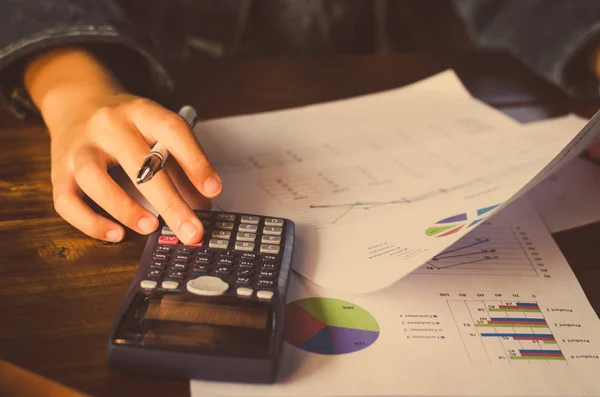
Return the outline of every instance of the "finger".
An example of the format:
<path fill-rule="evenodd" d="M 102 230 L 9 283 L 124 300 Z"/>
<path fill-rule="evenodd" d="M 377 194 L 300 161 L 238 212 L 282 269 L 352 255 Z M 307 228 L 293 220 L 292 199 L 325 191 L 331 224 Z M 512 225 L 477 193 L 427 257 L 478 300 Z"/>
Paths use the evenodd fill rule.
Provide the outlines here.
<path fill-rule="evenodd" d="M 171 159 L 165 163 L 165 169 L 168 173 L 175 186 L 189 206 L 194 209 L 209 209 L 212 207 L 212 203 L 211 199 L 207 198 L 200 193 L 191 182 L 180 166 L 174 159 Z"/>
<path fill-rule="evenodd" d="M 153 178 L 143 184 L 135 185 L 152 206 L 163 218 L 167 224 L 180 240 L 186 244 L 195 244 L 201 241 L 204 233 L 204 229 L 199 219 L 182 198 L 166 172 L 158 172 Z M 110 131 L 99 141 L 106 151 L 113 154 L 131 180 L 135 181 L 139 168 L 150 148 L 134 125 L 118 121 L 113 119 Z"/>
<path fill-rule="evenodd" d="M 600 141 L 597 142 L 596 142 L 588 149 L 588 153 L 591 158 L 595 159 L 600 160 Z"/>
<path fill-rule="evenodd" d="M 195 187 L 206 197 L 215 197 L 222 191 L 222 181 L 216 170 L 206 155 L 187 122 L 179 115 L 170 111 L 151 101 L 144 100 L 132 105 L 133 109 L 129 112 L 131 120 L 143 134 L 149 135 L 166 146 L 170 153 L 177 161 Z"/>
<path fill-rule="evenodd" d="M 77 184 L 85 194 L 115 219 L 136 232 L 146 235 L 152 233 L 158 226 L 158 219 L 128 195 L 107 173 L 107 165 L 96 148 L 87 148 L 79 151 L 74 160 L 74 174 Z"/>
<path fill-rule="evenodd" d="M 96 213 L 82 200 L 80 192 L 73 177 L 67 171 L 55 178 L 53 189 L 55 211 L 66 221 L 85 234 L 96 239 L 112 242 L 120 242 L 124 237 L 124 229 L 116 223 Z"/>

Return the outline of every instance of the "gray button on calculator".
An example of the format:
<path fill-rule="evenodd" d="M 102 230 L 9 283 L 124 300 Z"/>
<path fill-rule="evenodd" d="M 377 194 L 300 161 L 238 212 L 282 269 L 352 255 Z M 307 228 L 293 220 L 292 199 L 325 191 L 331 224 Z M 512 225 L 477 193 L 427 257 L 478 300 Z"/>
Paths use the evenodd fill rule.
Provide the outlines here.
<path fill-rule="evenodd" d="M 216 296 L 221 295 L 227 291 L 229 287 L 229 285 L 218 277 L 212 276 L 200 276 L 187 282 L 187 290 L 192 293 L 199 295 L 208 296 Z"/>
<path fill-rule="evenodd" d="M 265 244 L 261 244 L 260 248 L 260 252 L 262 253 L 273 254 L 278 254 L 279 252 L 279 246 L 277 245 Z"/>
<path fill-rule="evenodd" d="M 156 288 L 157 284 L 157 282 L 152 280 L 143 280 L 140 285 L 141 285 L 142 288 L 147 289 L 152 289 Z"/>
<path fill-rule="evenodd" d="M 281 237 L 279 236 L 267 235 L 263 235 L 262 238 L 261 242 L 267 244 L 280 244 L 281 242 Z"/>
<path fill-rule="evenodd" d="M 258 227 L 257 225 L 247 224 L 240 224 L 239 227 L 239 231 L 242 232 L 251 233 L 255 233 L 258 231 Z"/>
<path fill-rule="evenodd" d="M 252 242 L 248 242 L 236 241 L 235 244 L 235 250 L 243 251 L 247 251 L 250 252 L 254 250 L 255 244 Z"/>
<path fill-rule="evenodd" d="M 216 230 L 212 232 L 212 238 L 223 239 L 230 239 L 231 237 L 231 233 L 230 231 Z"/>
<path fill-rule="evenodd" d="M 216 228 L 224 230 L 233 230 L 234 224 L 230 222 L 216 222 L 215 225 Z"/>
<path fill-rule="evenodd" d="M 265 221 L 265 226 L 271 226 L 278 227 L 282 227 L 284 223 L 284 221 L 280 219 L 272 218 L 266 218 Z"/>
<path fill-rule="evenodd" d="M 263 234 L 270 235 L 275 235 L 280 236 L 282 233 L 282 228 L 280 227 L 273 227 L 265 226 L 263 230 Z"/>
<path fill-rule="evenodd" d="M 273 291 L 261 290 L 257 292 L 257 296 L 259 299 L 263 299 L 268 300 L 272 299 L 273 295 L 274 295 Z"/>
<path fill-rule="evenodd" d="M 178 288 L 179 284 L 177 281 L 172 281 L 168 280 L 170 281 L 163 281 L 161 285 L 163 289 L 169 289 L 169 290 Z"/>
<path fill-rule="evenodd" d="M 241 296 L 250 296 L 253 294 L 253 290 L 249 288 L 245 287 L 240 287 L 238 288 L 237 289 L 237 294 Z"/>
<path fill-rule="evenodd" d="M 161 229 L 161 234 L 164 235 L 172 236 L 176 234 L 167 226 L 163 226 L 162 231 Z"/>
<path fill-rule="evenodd" d="M 241 217 L 241 221 L 242 223 L 258 225 L 259 221 L 259 217 L 253 216 L 243 216 Z"/>
<path fill-rule="evenodd" d="M 229 241 L 227 240 L 215 239 L 211 239 L 209 242 L 209 248 L 218 248 L 225 249 L 228 247 L 229 243 Z"/>
<path fill-rule="evenodd" d="M 254 242 L 256 238 L 256 234 L 252 233 L 241 233 L 241 232 L 237 234 L 237 238 L 235 238 L 239 241 Z"/>

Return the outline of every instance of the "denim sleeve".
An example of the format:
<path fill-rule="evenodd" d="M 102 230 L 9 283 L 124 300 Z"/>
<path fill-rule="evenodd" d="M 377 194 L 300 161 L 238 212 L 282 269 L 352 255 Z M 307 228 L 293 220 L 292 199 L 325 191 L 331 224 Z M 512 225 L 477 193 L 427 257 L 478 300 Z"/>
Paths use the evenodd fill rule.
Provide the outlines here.
<path fill-rule="evenodd" d="M 125 86 L 137 94 L 160 100 L 172 92 L 172 82 L 165 70 L 141 37 L 137 36 L 134 30 L 128 23 L 122 11 L 113 0 L 0 0 L 0 104 L 20 118 L 38 113 L 23 87 L 23 69 L 25 62 L 36 54 L 55 46 L 72 45 L 82 45 L 96 54 L 117 76 Z M 128 87 L 131 77 L 137 77 L 137 81 L 145 80 Z"/>
<path fill-rule="evenodd" d="M 600 0 L 453 0 L 456 11 L 463 21 L 467 30 L 478 46 L 508 51 L 548 81 L 556 85 L 569 95 L 580 98 L 597 98 L 599 94 L 599 83 L 597 77 L 592 74 L 588 66 L 592 48 L 600 45 Z"/>

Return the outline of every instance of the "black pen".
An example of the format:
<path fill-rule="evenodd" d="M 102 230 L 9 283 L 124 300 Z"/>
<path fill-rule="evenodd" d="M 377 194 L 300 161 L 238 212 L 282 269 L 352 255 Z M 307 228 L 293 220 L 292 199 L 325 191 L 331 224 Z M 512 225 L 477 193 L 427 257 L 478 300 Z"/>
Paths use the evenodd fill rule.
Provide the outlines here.
<path fill-rule="evenodd" d="M 144 159 L 144 164 L 139 168 L 137 179 L 137 185 L 148 181 L 158 172 L 163 168 L 164 164 L 168 157 L 169 153 L 165 146 L 159 141 L 151 148 L 151 150 Z M 185 119 L 192 131 L 197 121 L 197 114 L 193 107 L 186 105 L 180 109 L 178 114 Z"/>

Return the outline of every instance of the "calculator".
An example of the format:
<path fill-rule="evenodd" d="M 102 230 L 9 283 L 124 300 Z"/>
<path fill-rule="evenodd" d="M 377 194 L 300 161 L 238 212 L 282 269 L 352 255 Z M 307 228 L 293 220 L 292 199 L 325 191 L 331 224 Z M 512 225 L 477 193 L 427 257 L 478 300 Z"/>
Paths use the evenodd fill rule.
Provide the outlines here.
<path fill-rule="evenodd" d="M 120 307 L 110 335 L 107 354 L 109 363 L 115 370 L 191 379 L 257 383 L 274 383 L 277 374 L 283 345 L 284 308 L 291 270 L 294 241 L 294 223 L 288 219 L 230 212 L 194 210 L 206 229 L 202 242 L 192 245 L 183 245 L 160 217 L 158 229 L 148 237 L 135 277 Z"/>

